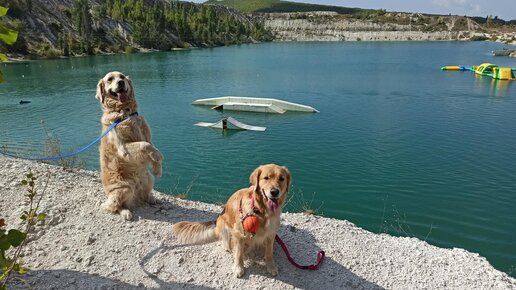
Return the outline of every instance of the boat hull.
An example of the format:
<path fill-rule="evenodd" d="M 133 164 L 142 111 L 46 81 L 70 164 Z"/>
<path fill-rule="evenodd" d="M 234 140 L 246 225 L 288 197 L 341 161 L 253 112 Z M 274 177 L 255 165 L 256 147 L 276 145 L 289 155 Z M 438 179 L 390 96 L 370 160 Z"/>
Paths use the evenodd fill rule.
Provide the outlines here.
<path fill-rule="evenodd" d="M 516 52 L 516 50 L 514 49 L 504 49 L 502 50 L 493 50 L 492 52 L 493 56 L 508 56 L 512 53 Z"/>
<path fill-rule="evenodd" d="M 312 107 L 300 104 L 285 101 L 276 99 L 266 98 L 240 97 L 232 96 L 228 96 L 224 97 L 212 98 L 195 100 L 192 104 L 197 105 L 203 105 L 210 106 L 214 109 L 245 111 L 269 113 L 277 113 L 281 114 L 287 111 L 307 112 L 311 112 L 315 113 L 319 111 Z"/>

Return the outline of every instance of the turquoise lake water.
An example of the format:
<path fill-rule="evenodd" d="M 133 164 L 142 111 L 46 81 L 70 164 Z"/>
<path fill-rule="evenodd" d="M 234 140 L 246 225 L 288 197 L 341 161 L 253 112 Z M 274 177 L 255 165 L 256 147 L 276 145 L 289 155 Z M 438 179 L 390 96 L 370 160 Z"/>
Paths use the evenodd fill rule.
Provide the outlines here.
<path fill-rule="evenodd" d="M 485 61 L 516 68 L 516 58 L 490 56 L 490 50 L 504 48 L 501 44 L 482 42 L 418 42 L 396 43 L 338 43 L 269 43 L 187 51 L 103 56 L 4 64 L 1 68 L 7 81 L 0 85 L 0 145 L 9 152 L 27 156 L 41 156 L 46 140 L 45 128 L 60 139 L 63 152 L 69 152 L 81 148 L 100 134 L 100 107 L 94 96 L 97 82 L 107 71 L 118 70 L 127 73 L 134 83 L 141 114 L 148 120 L 153 132 L 153 141 L 165 156 L 163 177 L 157 180 L 156 189 L 173 194 L 186 193 L 189 199 L 223 203 L 234 190 L 247 186 L 249 173 L 258 165 L 272 162 L 288 166 L 293 176 L 293 185 L 286 211 L 300 211 L 308 207 L 327 217 L 346 219 L 370 231 L 418 237 L 440 247 L 461 247 L 485 256 L 498 270 L 513 272 L 516 264 L 516 82 L 498 81 L 468 72 L 444 72 L 439 69 L 444 65 L 477 65 Z M 290 113 L 279 115 L 229 111 L 221 112 L 191 105 L 192 100 L 227 95 L 273 97 L 316 107 L 321 113 Z M 265 132 L 244 131 L 229 133 L 193 126 L 196 122 L 216 122 L 224 116 L 231 116 L 247 124 L 268 127 Z M 98 151 L 96 147 L 81 155 L 87 169 L 98 169 Z M 19 105 L 21 99 L 30 100 L 31 104 Z"/>

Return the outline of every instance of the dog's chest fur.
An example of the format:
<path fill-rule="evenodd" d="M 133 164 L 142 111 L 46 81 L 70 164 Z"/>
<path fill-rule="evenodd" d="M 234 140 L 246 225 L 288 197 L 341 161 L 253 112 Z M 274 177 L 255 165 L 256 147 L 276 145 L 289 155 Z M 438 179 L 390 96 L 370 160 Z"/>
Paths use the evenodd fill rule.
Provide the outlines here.
<path fill-rule="evenodd" d="M 142 116 L 135 116 L 131 117 L 118 124 L 114 131 L 114 133 L 121 143 L 125 143 L 141 141 L 147 141 L 142 130 L 141 130 L 144 121 Z M 116 136 L 111 136 L 114 137 Z"/>
<path fill-rule="evenodd" d="M 271 233 L 275 233 L 279 230 L 281 210 L 278 209 L 277 211 L 273 213 L 271 212 L 267 212 L 265 213 L 266 217 L 263 221 L 263 228 L 265 229 L 266 235 L 270 235 Z"/>
<path fill-rule="evenodd" d="M 118 124 L 107 136 L 106 140 L 109 145 L 117 152 L 118 156 L 123 157 L 127 156 L 128 152 L 125 147 L 125 143 L 126 144 L 134 142 L 145 141 L 149 142 L 148 137 L 145 136 L 143 129 L 145 125 L 145 122 L 142 116 L 132 116 Z"/>

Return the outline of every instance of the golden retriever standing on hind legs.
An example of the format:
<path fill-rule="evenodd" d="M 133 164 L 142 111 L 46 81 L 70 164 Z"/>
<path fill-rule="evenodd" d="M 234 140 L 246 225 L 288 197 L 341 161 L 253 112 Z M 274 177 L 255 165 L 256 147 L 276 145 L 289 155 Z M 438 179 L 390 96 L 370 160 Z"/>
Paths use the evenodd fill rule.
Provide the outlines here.
<path fill-rule="evenodd" d="M 263 246 L 265 250 L 264 256 L 267 272 L 274 276 L 278 275 L 278 269 L 273 259 L 273 246 L 280 224 L 280 216 L 291 182 L 291 175 L 287 168 L 273 164 L 268 164 L 257 167 L 250 176 L 251 187 L 238 190 L 228 200 L 222 212 L 215 221 L 201 223 L 182 221 L 173 225 L 173 231 L 176 238 L 180 243 L 207 243 L 222 239 L 224 248 L 228 251 L 232 251 L 234 256 L 233 272 L 238 277 L 243 277 L 244 271 L 243 256 L 246 251 L 255 247 Z"/>
<path fill-rule="evenodd" d="M 132 220 L 131 209 L 143 203 L 153 202 L 152 191 L 154 183 L 154 178 L 147 169 L 150 165 L 154 174 L 159 177 L 162 173 L 162 164 L 163 156 L 151 143 L 151 134 L 150 129 L 143 117 L 138 115 L 138 109 L 131 80 L 121 72 L 108 72 L 97 84 L 96 97 L 101 104 L 103 112 L 101 119 L 103 132 L 119 119 L 123 120 L 101 140 L 100 149 L 100 163 L 102 184 L 108 197 L 101 207 L 112 213 L 118 213 L 126 220 Z"/>

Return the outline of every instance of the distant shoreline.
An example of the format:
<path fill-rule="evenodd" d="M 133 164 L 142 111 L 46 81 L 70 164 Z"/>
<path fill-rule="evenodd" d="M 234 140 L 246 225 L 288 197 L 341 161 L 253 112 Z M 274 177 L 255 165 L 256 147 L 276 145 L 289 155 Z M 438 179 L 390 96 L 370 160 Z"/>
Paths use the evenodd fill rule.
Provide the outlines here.
<path fill-rule="evenodd" d="M 487 40 L 509 44 L 516 45 L 516 32 L 503 32 L 487 31 L 470 19 L 465 17 L 451 17 L 439 20 L 431 17 L 418 14 L 402 13 L 389 13 L 376 19 L 360 20 L 329 12 L 307 12 L 305 13 L 280 13 L 262 14 L 261 20 L 266 28 L 272 32 L 276 41 L 470 41 Z M 399 24 L 392 20 L 399 19 Z"/>
<path fill-rule="evenodd" d="M 427 42 L 427 41 L 434 42 L 455 42 L 457 41 L 472 42 L 475 40 L 467 39 L 434 39 L 427 37 L 425 33 L 414 39 L 408 37 L 407 35 L 417 35 L 416 32 L 412 32 L 413 34 L 402 35 L 400 32 L 396 32 L 398 36 L 385 39 L 379 39 L 382 37 L 386 38 L 386 35 L 392 34 L 392 32 L 386 31 L 382 31 L 370 32 L 364 31 L 362 32 L 348 32 L 352 36 L 347 40 L 339 40 L 331 36 L 322 37 L 312 36 L 304 37 L 300 35 L 298 39 L 292 40 L 284 40 L 280 39 L 271 41 L 274 42 L 362 42 L 422 42 L 420 41 Z M 63 59 L 93 56 L 128 54 L 124 52 L 117 53 L 107 52 L 106 53 L 102 53 L 90 55 L 66 56 L 61 56 L 57 58 L 27 58 L 27 55 L 12 54 L 8 54 L 8 59 L 2 63 L 19 63 L 50 59 Z M 136 54 L 140 53 L 159 52 L 177 52 L 195 50 L 204 48 L 193 47 L 191 48 L 183 48 L 173 49 L 169 51 L 151 50 L 143 49 L 136 52 L 131 52 Z M 516 40 L 511 43 L 505 43 L 507 45 L 516 46 Z M 497 43 L 503 43 L 500 41 L 484 40 L 487 41 Z M 219 47 L 210 47 L 210 49 L 217 48 Z M 368 39 L 370 38 L 376 38 L 374 39 Z"/>

